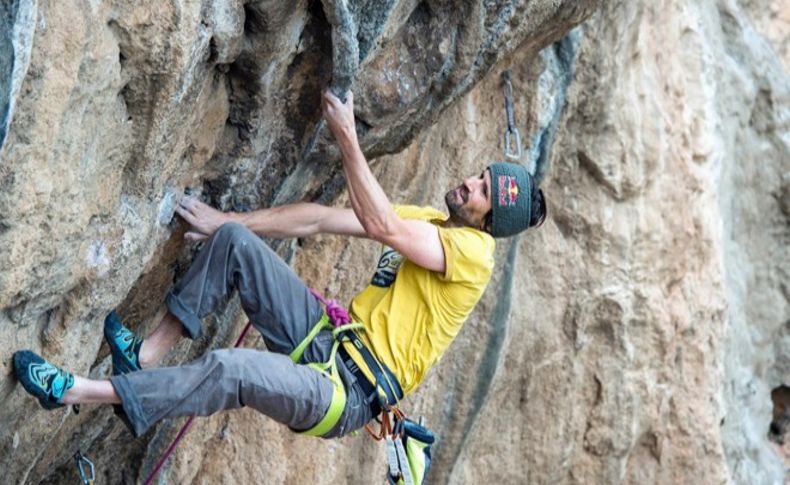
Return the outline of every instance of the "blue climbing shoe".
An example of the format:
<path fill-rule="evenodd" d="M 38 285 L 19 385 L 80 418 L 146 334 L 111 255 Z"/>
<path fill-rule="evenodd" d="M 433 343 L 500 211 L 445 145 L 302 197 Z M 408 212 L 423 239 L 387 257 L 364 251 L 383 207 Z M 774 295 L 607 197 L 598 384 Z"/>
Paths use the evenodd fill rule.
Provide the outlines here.
<path fill-rule="evenodd" d="M 123 325 L 120 318 L 116 312 L 112 311 L 105 319 L 104 326 L 104 336 L 107 341 L 111 351 L 112 361 L 112 375 L 119 375 L 141 370 L 139 362 L 139 354 L 143 341 Z"/>
<path fill-rule="evenodd" d="M 42 407 L 49 410 L 64 406 L 61 400 L 66 391 L 74 385 L 74 379 L 73 375 L 51 364 L 35 353 L 29 350 L 16 351 L 13 357 L 15 374 L 27 392 L 38 399 Z"/>

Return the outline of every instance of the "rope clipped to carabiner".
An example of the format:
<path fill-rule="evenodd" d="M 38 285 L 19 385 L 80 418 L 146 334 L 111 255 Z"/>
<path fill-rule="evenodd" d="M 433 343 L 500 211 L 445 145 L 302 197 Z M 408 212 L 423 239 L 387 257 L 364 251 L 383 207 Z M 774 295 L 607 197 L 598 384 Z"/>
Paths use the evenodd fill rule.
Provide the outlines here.
<path fill-rule="evenodd" d="M 79 449 L 73 457 L 75 460 L 78 471 L 78 473 L 83 485 L 94 485 L 95 474 L 94 465 L 85 455 L 83 455 Z"/>
<path fill-rule="evenodd" d="M 504 152 L 506 157 L 516 161 L 520 161 L 522 154 L 522 147 L 520 134 L 516 126 L 514 117 L 513 100 L 513 96 L 510 71 L 506 70 L 502 74 L 506 116 L 507 128 L 504 135 Z"/>

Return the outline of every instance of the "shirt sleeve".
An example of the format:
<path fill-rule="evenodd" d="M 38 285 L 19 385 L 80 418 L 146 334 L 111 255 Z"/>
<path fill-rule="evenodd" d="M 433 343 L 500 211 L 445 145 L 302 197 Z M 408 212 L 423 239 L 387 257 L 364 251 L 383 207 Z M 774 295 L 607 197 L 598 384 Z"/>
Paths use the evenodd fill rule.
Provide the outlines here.
<path fill-rule="evenodd" d="M 443 214 L 432 208 L 428 207 L 423 207 L 412 205 L 405 205 L 393 204 L 393 208 L 397 216 L 403 219 L 415 219 L 429 221 L 443 218 Z"/>
<path fill-rule="evenodd" d="M 439 235 L 444 249 L 446 269 L 441 279 L 447 282 L 463 282 L 475 285 L 486 285 L 490 278 L 494 264 L 494 255 L 495 243 L 493 237 L 486 233 L 470 228 L 445 228 L 439 227 Z"/>

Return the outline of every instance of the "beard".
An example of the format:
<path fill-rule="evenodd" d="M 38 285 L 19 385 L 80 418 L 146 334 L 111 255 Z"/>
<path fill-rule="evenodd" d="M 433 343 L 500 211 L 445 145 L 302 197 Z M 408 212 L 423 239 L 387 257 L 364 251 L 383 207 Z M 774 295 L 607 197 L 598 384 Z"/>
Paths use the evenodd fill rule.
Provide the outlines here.
<path fill-rule="evenodd" d="M 469 193 L 465 186 L 461 185 L 448 191 L 445 195 L 445 200 L 451 220 L 467 225 L 472 225 L 465 206 L 468 201 Z"/>

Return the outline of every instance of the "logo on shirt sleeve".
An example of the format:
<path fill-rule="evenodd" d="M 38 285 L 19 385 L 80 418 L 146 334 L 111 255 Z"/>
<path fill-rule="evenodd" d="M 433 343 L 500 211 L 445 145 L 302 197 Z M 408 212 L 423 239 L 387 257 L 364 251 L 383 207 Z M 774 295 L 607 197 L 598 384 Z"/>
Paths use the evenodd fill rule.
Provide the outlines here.
<path fill-rule="evenodd" d="M 397 276 L 398 271 L 402 263 L 403 259 L 402 255 L 393 249 L 385 246 L 379 259 L 377 268 L 372 280 L 371 284 L 378 287 L 387 288 L 393 284 Z"/>

